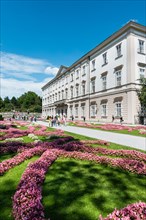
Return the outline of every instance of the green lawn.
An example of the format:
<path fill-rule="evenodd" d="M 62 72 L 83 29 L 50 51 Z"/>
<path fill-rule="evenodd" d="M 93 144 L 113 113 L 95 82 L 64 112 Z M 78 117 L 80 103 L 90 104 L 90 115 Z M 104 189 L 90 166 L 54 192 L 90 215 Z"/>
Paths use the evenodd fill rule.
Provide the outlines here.
<path fill-rule="evenodd" d="M 43 185 L 43 202 L 45 209 L 45 216 L 53 220 L 57 220 L 61 219 L 66 220 L 82 220 L 80 219 L 89 220 L 97 220 L 101 213 L 104 217 L 113 211 L 116 206 L 119 209 L 131 203 L 142 201 L 146 202 L 146 180 L 144 176 L 136 175 L 122 170 L 92 163 L 92 162 L 76 160 L 74 159 L 66 159 L 60 158 L 52 165 L 47 174 L 45 181 Z"/>
<path fill-rule="evenodd" d="M 30 162 L 35 161 L 38 157 L 36 156 L 32 158 L 24 161 L 23 163 L 11 169 L 1 177 L 0 178 L 0 220 L 9 220 L 13 219 L 11 214 L 12 210 L 12 199 L 11 199 L 14 194 L 16 190 L 16 188 L 20 180 L 21 176 L 25 170 L 27 166 Z"/>
<path fill-rule="evenodd" d="M 146 202 L 146 180 L 145 176 L 134 174 L 117 168 L 96 164 L 92 162 L 72 159 L 58 158 L 48 170 L 45 181 L 43 185 L 43 203 L 45 210 L 45 217 L 54 220 L 97 220 L 100 214 L 105 216 L 113 211 L 115 207 L 118 209 L 122 208 L 131 203 L 142 201 Z M 11 198 L 14 194 L 21 177 L 29 162 L 34 161 L 39 157 L 36 156 L 11 169 L 0 178 L 0 220 L 12 220 L 11 212 L 12 210 L 12 200 Z M 67 132 L 64 133 L 68 136 L 73 136 L 77 140 L 93 140 L 93 138 L 88 137 Z M 108 146 L 102 146 L 111 149 L 132 149 L 132 148 L 112 143 Z M 16 154 L 3 154 L 0 158 L 1 161 L 12 157 Z M 32 139 L 27 136 L 24 137 L 24 142 L 32 142 Z M 46 137 L 38 136 L 42 141 L 46 141 Z M 49 132 L 55 129 L 48 128 Z M 94 148 L 99 145 L 93 145 Z"/>

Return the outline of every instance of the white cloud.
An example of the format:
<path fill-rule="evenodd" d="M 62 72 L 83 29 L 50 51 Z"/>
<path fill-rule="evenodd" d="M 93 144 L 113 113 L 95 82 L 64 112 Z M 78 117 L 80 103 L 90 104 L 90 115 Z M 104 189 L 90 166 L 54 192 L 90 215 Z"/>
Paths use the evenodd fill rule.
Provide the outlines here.
<path fill-rule="evenodd" d="M 1 60 L 0 65 L 1 71 L 0 88 L 1 86 L 0 92 L 0 96 L 3 98 L 7 96 L 10 98 L 14 96 L 17 97 L 21 96 L 23 94 L 28 91 L 33 91 L 39 95 L 41 95 L 41 90 L 42 86 L 54 78 L 54 77 L 58 71 L 58 67 L 53 67 L 50 63 L 45 60 L 38 59 L 27 57 L 20 55 L 9 53 L 1 52 Z"/>
<path fill-rule="evenodd" d="M 10 53 L 1 52 L 1 72 L 2 72 L 7 76 L 12 76 L 17 78 L 26 79 L 30 79 L 30 75 L 35 74 L 44 74 L 48 75 L 53 76 L 57 73 L 58 69 L 57 67 L 53 67 L 50 63 L 45 60 L 37 59 L 14 54 Z"/>
<path fill-rule="evenodd" d="M 58 73 L 58 68 L 54 67 L 50 67 L 50 66 L 46 68 L 44 72 L 47 74 L 51 74 L 56 75 L 57 71 Z"/>
<path fill-rule="evenodd" d="M 32 91 L 39 95 L 40 97 L 41 95 L 41 88 L 44 84 L 44 81 L 42 82 L 27 81 L 23 81 L 10 78 L 9 79 L 1 78 L 1 97 L 3 98 L 7 96 L 10 98 L 14 97 L 12 96 L 18 97 L 25 93 L 25 92 Z"/>

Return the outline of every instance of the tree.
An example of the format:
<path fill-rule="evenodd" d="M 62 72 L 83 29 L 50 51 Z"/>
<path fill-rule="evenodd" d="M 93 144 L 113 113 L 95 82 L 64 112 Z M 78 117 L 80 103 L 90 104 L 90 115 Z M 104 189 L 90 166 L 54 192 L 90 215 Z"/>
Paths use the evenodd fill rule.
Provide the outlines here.
<path fill-rule="evenodd" d="M 5 97 L 4 100 L 4 102 L 2 98 L 0 98 L 0 110 L 3 111 L 7 112 L 8 111 L 14 110 L 28 112 L 36 112 L 41 113 L 42 109 L 42 99 L 35 93 L 31 91 L 28 92 L 22 95 L 18 98 L 15 98 L 14 95 L 10 101 L 9 97 Z"/>
<path fill-rule="evenodd" d="M 18 98 L 18 102 L 21 107 L 21 111 L 28 111 L 28 109 L 32 112 L 34 112 L 35 109 L 35 112 L 41 112 L 42 106 L 42 101 L 41 99 L 36 93 L 29 91 Z M 36 110 L 35 107 L 35 106 L 37 106 Z"/>
<path fill-rule="evenodd" d="M 12 105 L 14 110 L 18 109 L 18 103 L 17 99 L 13 96 L 10 102 L 11 102 Z"/>
<path fill-rule="evenodd" d="M 4 103 L 3 99 L 0 97 L 0 111 L 2 112 L 5 106 Z"/>
<path fill-rule="evenodd" d="M 146 78 L 141 78 L 140 81 L 141 87 L 137 92 L 138 96 L 141 106 L 141 108 L 146 109 Z"/>

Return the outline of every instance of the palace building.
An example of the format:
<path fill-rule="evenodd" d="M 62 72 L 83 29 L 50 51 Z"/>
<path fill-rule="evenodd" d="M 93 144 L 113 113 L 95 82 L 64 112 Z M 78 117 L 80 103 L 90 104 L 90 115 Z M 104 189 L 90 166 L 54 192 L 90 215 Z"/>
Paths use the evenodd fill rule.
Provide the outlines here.
<path fill-rule="evenodd" d="M 122 115 L 125 123 L 130 123 L 134 124 L 137 123 L 137 117 L 140 106 L 137 94 L 137 90 L 139 87 L 139 79 L 142 77 L 146 77 L 146 26 L 141 25 L 132 21 L 131 21 L 124 26 L 86 54 L 76 61 L 70 66 L 68 67 L 61 65 L 57 75 L 50 81 L 42 87 L 43 98 L 42 105 L 42 115 L 45 119 L 48 116 L 62 115 L 65 114 L 69 120 L 73 115 L 75 120 L 81 120 L 84 116 L 87 121 L 98 122 L 111 122 L 113 116 L 117 122 Z"/>

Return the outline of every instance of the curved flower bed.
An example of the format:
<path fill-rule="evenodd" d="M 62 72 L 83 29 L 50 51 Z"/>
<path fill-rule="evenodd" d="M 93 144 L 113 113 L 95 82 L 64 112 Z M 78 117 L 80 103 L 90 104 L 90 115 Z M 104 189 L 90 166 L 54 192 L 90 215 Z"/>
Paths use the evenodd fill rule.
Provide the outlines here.
<path fill-rule="evenodd" d="M 41 201 L 42 197 L 41 193 L 42 193 L 41 185 L 43 184 L 47 170 L 55 160 L 59 157 L 75 158 L 75 159 L 92 161 L 95 163 L 116 167 L 135 173 L 142 175 L 146 175 L 146 156 L 145 154 L 135 150 L 113 150 L 101 147 L 101 146 L 94 148 L 88 144 L 95 144 L 108 146 L 110 144 L 106 141 L 96 140 L 78 141 L 74 141 L 74 137 L 63 137 L 64 135 L 62 131 L 46 132 L 46 128 L 45 126 L 34 126 L 36 127 L 29 126 L 27 130 L 18 132 L 19 129 L 11 128 L 11 124 L 7 130 L 6 128 L 7 135 L 14 133 L 14 134 L 19 135 L 23 134 L 24 135 L 31 133 L 37 135 L 50 136 L 52 135 L 63 136 L 51 142 L 44 142 L 40 143 L 26 144 L 19 142 L 14 142 L 0 143 L 0 149 L 1 153 L 10 152 L 18 152 L 18 154 L 12 158 L 4 161 L 0 165 L 0 174 L 2 175 L 11 168 L 21 163 L 25 160 L 35 155 L 42 155 L 37 161 L 30 164 L 26 169 L 21 179 L 16 192 L 13 198 L 13 213 L 15 220 L 23 219 L 26 220 L 28 219 L 45 220 L 44 211 Z M 134 219 L 137 214 L 137 220 L 143 219 L 142 220 L 146 219 L 146 203 L 137 203 L 128 206 L 121 210 L 116 210 L 104 219 L 101 215 L 99 220 L 129 220 Z M 113 158 L 107 157 L 109 156 L 119 156 L 123 158 Z M 100 156 L 95 154 L 99 153 L 107 156 Z M 36 130 L 37 127 L 41 130 Z"/>
<path fill-rule="evenodd" d="M 0 154 L 5 153 L 9 153 L 7 152 L 12 153 L 10 152 L 14 153 L 12 152 L 17 152 L 18 149 L 23 149 L 21 148 L 26 149 L 27 149 L 33 146 L 30 146 L 31 144 L 28 145 L 28 144 L 16 141 L 12 142 L 11 141 L 9 142 L 1 142 L 0 145 Z"/>
<path fill-rule="evenodd" d="M 36 162 L 32 163 L 28 166 L 21 179 L 16 192 L 13 198 L 13 213 L 15 220 L 24 219 L 36 219 L 45 220 L 44 211 L 41 201 L 42 197 L 41 193 L 42 191 L 41 186 L 45 178 L 45 174 L 49 166 L 56 160 L 58 156 L 69 157 L 77 159 L 94 161 L 95 162 L 102 164 L 110 165 L 130 170 L 130 171 L 137 170 L 140 174 L 140 167 L 136 165 L 136 161 L 130 160 L 118 159 L 114 160 L 109 158 L 96 156 L 92 154 L 87 153 L 75 152 L 67 152 L 63 150 L 50 150 L 45 151 L 41 157 Z M 108 216 L 110 217 L 103 219 L 100 215 L 100 219 L 103 220 L 117 219 L 121 220 L 122 215 L 124 216 L 125 213 L 127 213 L 126 215 L 130 216 L 129 211 L 125 212 L 126 208 L 121 212 L 116 210 Z M 138 209 L 137 205 L 131 206 L 129 210 L 133 208 L 134 215 L 140 215 L 141 209 L 144 217 L 145 215 L 143 203 Z M 144 174 L 144 172 L 141 173 Z M 131 220 L 131 218 L 128 219 Z"/>
<path fill-rule="evenodd" d="M 142 202 L 140 202 L 138 203 L 131 204 L 120 210 L 116 210 L 116 209 L 110 214 L 105 218 L 104 219 L 101 215 L 99 219 L 102 220 L 145 220 L 146 218 L 146 203 Z"/>
<path fill-rule="evenodd" d="M 41 186 L 45 178 L 45 172 L 46 174 L 48 168 L 57 158 L 57 152 L 48 150 L 35 162 L 30 164 L 25 171 L 23 175 L 17 188 L 17 190 L 13 198 L 13 215 L 15 219 L 16 220 L 25 219 L 29 219 L 44 220 L 44 211 L 43 207 L 41 203 L 42 196 L 41 193 L 42 191 Z"/>
<path fill-rule="evenodd" d="M 135 150 L 118 150 L 108 149 L 100 147 L 97 147 L 95 148 L 91 146 L 87 146 L 82 143 L 92 143 L 94 142 L 86 141 L 72 141 L 68 143 L 65 143 L 61 148 L 68 151 L 79 151 L 91 153 L 99 153 L 110 156 L 118 156 L 127 157 L 131 159 L 137 159 L 135 160 L 145 161 L 146 163 L 146 154 L 140 152 Z M 100 139 L 99 142 L 100 144 Z M 98 141 L 97 142 L 98 144 Z"/>
<path fill-rule="evenodd" d="M 111 158 L 103 156 L 97 156 L 91 153 L 83 153 L 75 151 L 71 152 L 69 152 L 63 151 L 62 156 L 72 158 L 83 160 L 87 160 L 92 161 L 96 163 L 107 165 L 108 165 L 120 168 L 131 172 L 143 175 L 146 175 L 146 164 L 143 162 L 138 161 L 136 160 L 132 160 L 125 158 Z"/>
<path fill-rule="evenodd" d="M 35 147 L 35 148 L 23 151 L 24 152 L 20 153 L 12 158 L 4 161 L 1 163 L 0 164 L 0 175 L 4 174 L 7 171 L 17 165 L 23 162 L 23 161 L 32 157 L 35 155 L 40 155 L 47 149 L 40 147 Z"/>

